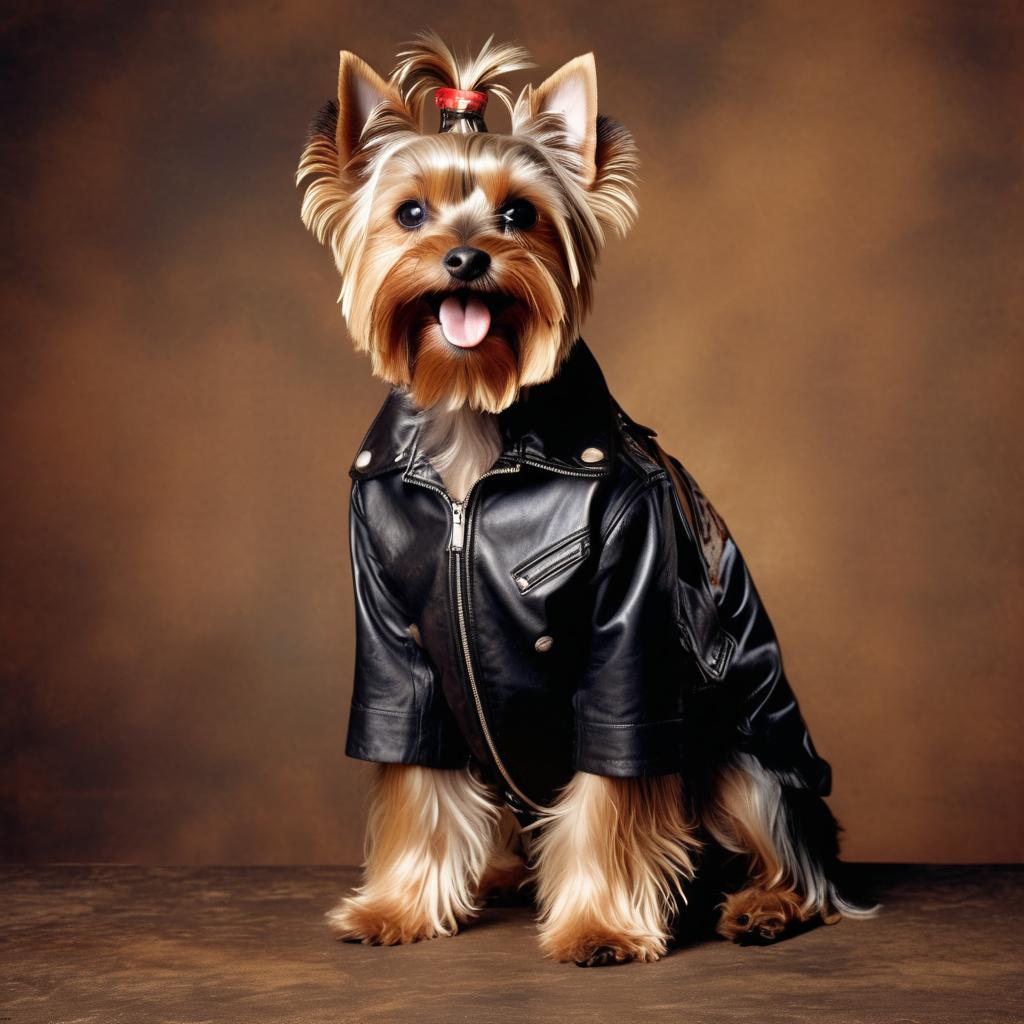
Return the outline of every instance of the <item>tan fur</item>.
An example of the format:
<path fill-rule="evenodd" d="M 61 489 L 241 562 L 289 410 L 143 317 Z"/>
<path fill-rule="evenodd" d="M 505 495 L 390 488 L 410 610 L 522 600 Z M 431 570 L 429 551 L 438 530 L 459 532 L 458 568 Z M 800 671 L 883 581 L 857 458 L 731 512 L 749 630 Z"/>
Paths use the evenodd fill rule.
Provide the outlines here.
<path fill-rule="evenodd" d="M 624 780 L 577 772 L 549 813 L 542 818 L 533 861 L 537 876 L 541 947 L 554 960 L 585 962 L 599 949 L 608 948 L 615 960 L 657 961 L 667 950 L 672 919 L 683 881 L 693 877 L 692 853 L 699 845 L 685 811 L 679 775 Z"/>
<path fill-rule="evenodd" d="M 459 926 L 479 910 L 476 898 L 482 876 L 496 850 L 499 809 L 492 793 L 468 770 L 442 770 L 403 765 L 381 765 L 371 795 L 363 885 L 327 915 L 329 924 L 336 937 L 376 944 L 396 944 L 455 934 Z"/>
<path fill-rule="evenodd" d="M 775 809 L 763 807 L 764 796 L 747 772 L 738 764 L 728 765 L 718 777 L 712 799 L 704 810 L 703 822 L 718 842 L 728 850 L 747 855 L 750 860 L 752 878 L 762 887 L 774 887 L 786 882 L 791 882 L 772 838 L 769 821 Z"/>

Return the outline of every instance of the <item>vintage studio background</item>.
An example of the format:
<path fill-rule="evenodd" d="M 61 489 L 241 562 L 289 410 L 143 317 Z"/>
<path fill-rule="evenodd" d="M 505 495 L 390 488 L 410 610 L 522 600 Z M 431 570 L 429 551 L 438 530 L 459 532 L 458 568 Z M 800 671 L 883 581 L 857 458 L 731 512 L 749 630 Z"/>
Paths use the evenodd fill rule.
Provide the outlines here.
<path fill-rule="evenodd" d="M 688 464 L 727 519 L 747 555 L 782 639 L 788 668 L 817 742 L 836 770 L 834 801 L 852 860 L 1017 861 L 1024 853 L 1019 725 L 1022 630 L 1020 323 L 1022 20 L 1019 5 L 903 1 L 895 4 L 691 3 L 596 7 L 583 3 L 425 8 L 420 4 L 29 5 L 3 16 L 5 177 L 0 406 L 4 443 L 0 520 L 0 689 L 2 855 L 6 860 L 171 863 L 354 863 L 360 856 L 366 767 L 341 756 L 354 649 L 347 544 L 347 465 L 384 393 L 344 335 L 331 260 L 301 227 L 292 176 L 308 119 L 331 93 L 342 46 L 388 71 L 398 43 L 428 22 L 457 44 L 478 46 L 490 31 L 526 44 L 538 61 L 535 82 L 578 52 L 596 51 L 602 109 L 634 130 L 643 156 L 642 217 L 632 237 L 607 251 L 586 336 L 620 400 Z"/>

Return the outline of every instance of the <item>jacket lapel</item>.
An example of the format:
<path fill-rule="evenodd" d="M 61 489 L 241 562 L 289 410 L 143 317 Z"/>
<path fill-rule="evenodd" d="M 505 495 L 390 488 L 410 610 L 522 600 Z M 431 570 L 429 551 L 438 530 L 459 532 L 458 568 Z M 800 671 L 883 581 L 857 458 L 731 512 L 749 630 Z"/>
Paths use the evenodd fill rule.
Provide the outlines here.
<path fill-rule="evenodd" d="M 615 408 L 598 364 L 581 338 L 552 380 L 525 390 L 517 401 L 497 417 L 503 444 L 502 460 L 521 463 L 565 475 L 583 477 L 605 476 L 610 471 L 616 447 Z M 355 479 L 366 479 L 392 472 L 402 471 L 406 479 L 437 486 L 441 480 L 417 446 L 420 423 L 417 412 L 405 392 L 397 389 L 391 391 L 367 432 L 355 456 L 349 474 Z"/>

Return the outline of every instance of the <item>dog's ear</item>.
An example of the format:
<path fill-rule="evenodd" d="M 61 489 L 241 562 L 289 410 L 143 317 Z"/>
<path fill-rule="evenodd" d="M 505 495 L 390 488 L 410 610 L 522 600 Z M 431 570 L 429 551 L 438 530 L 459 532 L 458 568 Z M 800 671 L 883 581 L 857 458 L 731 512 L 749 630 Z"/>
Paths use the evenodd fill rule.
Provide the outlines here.
<path fill-rule="evenodd" d="M 364 129 L 375 113 L 396 114 L 400 120 L 408 120 L 410 129 L 414 128 L 411 117 L 396 89 L 382 78 L 364 61 L 352 52 L 341 50 L 338 83 L 338 109 L 335 139 L 340 169 L 346 165 L 358 149 Z"/>
<path fill-rule="evenodd" d="M 345 260 L 339 248 L 341 234 L 353 194 L 365 177 L 367 163 L 372 157 L 374 143 L 409 132 L 418 132 L 417 121 L 395 86 L 383 79 L 355 54 L 342 50 L 340 58 L 337 100 L 331 100 L 321 109 L 311 125 L 296 174 L 296 184 L 305 188 L 301 211 L 302 220 L 321 242 L 330 243 L 340 267 Z"/>
<path fill-rule="evenodd" d="M 567 63 L 536 88 L 525 87 L 513 113 L 513 130 L 529 133 L 551 148 L 556 158 L 567 164 L 563 152 L 571 154 L 571 167 L 586 192 L 586 201 L 603 227 L 624 236 L 637 217 L 636 193 L 639 167 L 635 140 L 623 125 L 597 112 L 596 68 L 593 54 L 587 53 Z M 565 129 L 553 132 L 544 115 L 557 113 Z"/>
<path fill-rule="evenodd" d="M 596 176 L 596 164 L 598 101 L 595 59 L 592 53 L 587 53 L 568 62 L 532 91 L 531 102 L 532 114 L 557 113 L 564 118 L 568 142 L 579 158 L 581 182 L 589 189 Z"/>

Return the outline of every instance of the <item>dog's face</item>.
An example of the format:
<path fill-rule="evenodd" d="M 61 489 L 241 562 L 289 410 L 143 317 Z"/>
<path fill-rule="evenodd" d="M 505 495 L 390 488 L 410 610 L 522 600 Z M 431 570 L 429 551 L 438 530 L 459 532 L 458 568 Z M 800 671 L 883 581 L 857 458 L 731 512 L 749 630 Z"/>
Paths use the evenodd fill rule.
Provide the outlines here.
<path fill-rule="evenodd" d="M 591 287 L 589 271 L 574 288 L 560 232 L 567 231 L 567 212 L 549 161 L 533 145 L 509 136 L 452 133 L 414 139 L 383 163 L 370 212 L 358 273 L 360 293 L 347 318 L 354 335 L 365 338 L 379 374 L 393 383 L 407 384 L 414 400 L 421 408 L 442 402 L 453 408 L 465 404 L 496 412 L 513 401 L 520 386 L 545 380 L 554 373 L 567 343 L 565 327 L 576 320 Z"/>
<path fill-rule="evenodd" d="M 608 226 L 625 232 L 634 215 L 635 149 L 625 129 L 597 115 L 594 64 L 590 55 L 572 61 L 536 90 L 525 89 L 514 108 L 512 134 L 468 133 L 420 134 L 418 105 L 352 55 L 343 53 L 338 103 L 315 128 L 300 165 L 299 179 L 317 175 L 302 204 L 304 221 L 332 248 L 342 278 L 342 310 L 357 347 L 370 353 L 374 372 L 389 383 L 407 388 L 415 404 L 498 412 L 513 402 L 521 387 L 549 380 L 574 341 L 590 302 L 594 266 Z"/>

